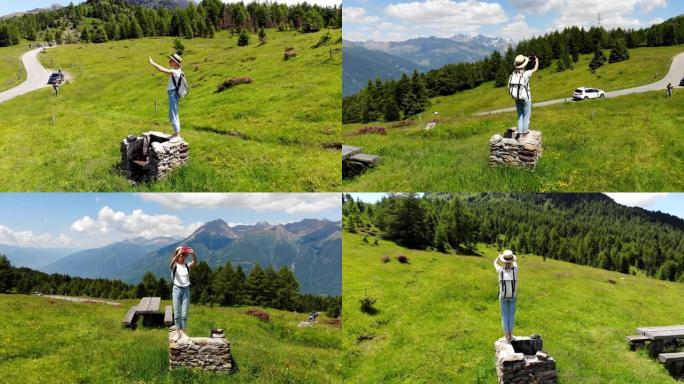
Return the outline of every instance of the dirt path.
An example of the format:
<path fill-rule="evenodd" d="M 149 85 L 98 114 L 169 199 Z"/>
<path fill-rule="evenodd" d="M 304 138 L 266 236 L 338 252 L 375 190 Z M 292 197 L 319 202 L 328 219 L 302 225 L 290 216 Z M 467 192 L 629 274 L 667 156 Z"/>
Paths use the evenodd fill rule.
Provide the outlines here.
<path fill-rule="evenodd" d="M 83 303 L 99 303 L 111 305 L 116 306 L 120 306 L 121 304 L 117 302 L 113 302 L 96 299 L 88 298 L 76 297 L 57 295 L 40 295 L 41 297 L 45 297 L 53 299 Z"/>
<path fill-rule="evenodd" d="M 47 83 L 51 73 L 48 69 L 44 68 L 38 60 L 38 56 L 43 48 L 38 48 L 27 52 L 20 57 L 26 70 L 27 76 L 26 80 L 19 85 L 6 91 L 0 93 L 0 103 L 4 102 L 20 95 L 45 87 L 51 87 Z"/>
<path fill-rule="evenodd" d="M 674 57 L 669 71 L 663 79 L 653 83 L 637 87 L 614 91 L 606 92 L 606 98 L 611 98 L 631 94 L 641 93 L 660 90 L 665 94 L 667 83 L 672 83 L 674 87 L 679 87 L 680 80 L 684 77 L 684 52 Z M 562 103 L 572 99 L 568 98 L 557 99 L 534 103 L 533 102 L 533 107 L 540 107 Z M 517 109 L 515 107 L 511 107 L 474 114 L 478 116 L 509 112 L 513 112 Z"/>

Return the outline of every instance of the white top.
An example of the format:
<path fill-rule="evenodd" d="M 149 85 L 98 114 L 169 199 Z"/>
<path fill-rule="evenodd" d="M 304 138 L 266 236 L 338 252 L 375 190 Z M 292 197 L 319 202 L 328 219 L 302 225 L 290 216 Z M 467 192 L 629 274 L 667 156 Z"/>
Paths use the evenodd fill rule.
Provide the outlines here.
<path fill-rule="evenodd" d="M 506 297 L 506 296 L 511 297 L 511 293 L 513 298 L 517 297 L 518 289 L 517 285 L 518 267 L 516 262 L 513 262 L 511 268 L 507 269 L 497 264 L 498 258 L 497 258 L 494 263 L 495 268 L 497 272 L 499 280 L 499 299 Z"/>
<path fill-rule="evenodd" d="M 187 267 L 183 264 L 176 264 L 175 266 L 176 270 L 174 278 L 173 284 L 180 287 L 186 287 L 190 286 L 190 282 L 189 271 Z"/>
<path fill-rule="evenodd" d="M 175 90 L 176 88 L 174 84 L 174 78 L 176 82 L 176 84 L 178 84 L 181 78 L 182 70 L 178 69 L 173 69 L 172 71 L 173 73 L 169 76 L 168 87 L 167 85 L 167 90 Z"/>

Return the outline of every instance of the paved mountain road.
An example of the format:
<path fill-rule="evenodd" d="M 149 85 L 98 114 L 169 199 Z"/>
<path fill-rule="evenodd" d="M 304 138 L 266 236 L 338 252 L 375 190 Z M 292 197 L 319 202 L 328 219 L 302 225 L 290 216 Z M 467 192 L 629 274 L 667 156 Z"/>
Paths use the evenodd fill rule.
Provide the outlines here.
<path fill-rule="evenodd" d="M 671 83 L 677 88 L 684 75 L 684 51 L 675 56 L 673 60 L 669 71 L 666 76 L 662 79 L 653 83 L 641 86 L 620 90 L 606 92 L 606 98 L 611 98 L 631 94 L 641 93 L 659 90 L 665 93 L 667 84 Z M 533 101 L 533 107 L 541 107 L 565 102 L 569 99 L 557 99 L 534 103 Z M 511 107 L 474 114 L 477 116 L 510 112 L 514 112 L 517 108 Z"/>
<path fill-rule="evenodd" d="M 22 55 L 21 59 L 25 68 L 27 73 L 27 77 L 25 81 L 19 85 L 6 91 L 0 93 L 0 103 L 4 102 L 13 98 L 44 87 L 51 87 L 47 83 L 51 73 L 48 69 L 44 68 L 38 60 L 38 56 L 42 48 L 38 48 L 27 52 Z"/>

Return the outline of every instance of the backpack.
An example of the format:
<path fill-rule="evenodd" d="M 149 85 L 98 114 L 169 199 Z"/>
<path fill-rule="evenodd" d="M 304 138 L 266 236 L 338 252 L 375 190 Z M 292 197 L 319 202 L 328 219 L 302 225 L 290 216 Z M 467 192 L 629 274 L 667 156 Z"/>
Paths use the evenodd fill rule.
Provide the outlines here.
<path fill-rule="evenodd" d="M 186 97 L 189 92 L 189 86 L 183 72 L 181 71 L 180 79 L 177 82 L 175 76 L 172 75 L 172 80 L 175 87 L 176 93 L 181 97 Z"/>
<path fill-rule="evenodd" d="M 499 283 L 499 288 L 500 298 L 505 298 L 507 299 L 516 297 L 516 293 L 517 275 L 516 270 L 514 267 L 512 270 L 513 280 L 504 280 L 504 272 L 503 268 L 500 272 Z M 511 281 L 511 291 L 508 290 L 506 284 L 507 281 Z"/>
<path fill-rule="evenodd" d="M 519 101 L 527 100 L 530 98 L 529 89 L 529 78 L 525 76 L 524 77 L 524 73 L 519 73 L 515 70 L 510 76 L 508 81 L 509 93 L 514 100 Z"/>

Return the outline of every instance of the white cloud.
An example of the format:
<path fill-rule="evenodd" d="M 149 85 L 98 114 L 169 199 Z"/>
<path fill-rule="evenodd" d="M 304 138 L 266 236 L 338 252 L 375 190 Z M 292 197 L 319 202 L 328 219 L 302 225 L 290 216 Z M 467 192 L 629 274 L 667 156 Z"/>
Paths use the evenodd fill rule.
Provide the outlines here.
<path fill-rule="evenodd" d="M 347 7 L 343 9 L 343 23 L 356 24 L 369 24 L 376 23 L 381 19 L 376 16 L 371 16 L 367 14 L 365 8 L 355 7 Z"/>
<path fill-rule="evenodd" d="M 156 202 L 170 208 L 179 209 L 185 207 L 208 208 L 226 207 L 250 209 L 257 211 L 283 211 L 290 214 L 301 213 L 313 213 L 332 208 L 339 208 L 341 204 L 341 196 L 337 193 L 156 193 L 152 194 L 140 194 L 144 200 Z"/>
<path fill-rule="evenodd" d="M 636 206 L 645 208 L 651 205 L 657 201 L 667 197 L 670 193 L 606 193 L 606 195 L 613 199 L 617 203 L 627 206 Z"/>
<path fill-rule="evenodd" d="M 75 221 L 70 228 L 74 231 L 81 233 L 108 233 L 115 232 L 123 234 L 139 236 L 147 238 L 151 238 L 163 236 L 187 236 L 202 225 L 202 223 L 194 223 L 187 225 L 183 225 L 182 220 L 176 216 L 170 215 L 153 215 L 145 214 L 142 210 L 138 209 L 134 210 L 129 214 L 119 211 L 115 211 L 106 205 L 99 212 L 97 218 L 93 219 L 87 215 Z"/>
<path fill-rule="evenodd" d="M 524 15 L 519 14 L 514 17 L 513 22 L 508 24 L 501 28 L 498 35 L 515 41 L 517 41 L 531 37 L 540 33 L 541 32 L 537 29 L 529 26 L 526 21 Z"/>
<path fill-rule="evenodd" d="M 537 14 L 543 14 L 549 11 L 559 10 L 563 7 L 565 0 L 511 0 L 511 4 L 516 8 L 521 11 L 526 12 Z"/>
<path fill-rule="evenodd" d="M 41 248 L 54 247 L 65 247 L 72 246 L 73 242 L 69 237 L 62 234 L 57 235 L 47 234 L 35 234 L 31 231 L 16 231 L 4 225 L 0 225 L 0 243 L 17 246 L 28 246 Z"/>
<path fill-rule="evenodd" d="M 556 5 L 552 8 L 560 14 L 553 22 L 550 29 L 561 29 L 568 26 L 578 25 L 587 27 L 598 24 L 599 13 L 603 27 L 607 29 L 611 29 L 619 27 L 624 28 L 638 28 L 646 26 L 643 22 L 634 16 L 637 6 L 644 12 L 648 13 L 658 7 L 667 5 L 667 0 L 615 0 L 607 1 L 585 0 L 566 0 L 561 4 Z M 534 2 L 534 0 L 518 0 L 521 2 Z"/>
<path fill-rule="evenodd" d="M 478 29 L 480 25 L 489 24 L 496 24 L 506 21 L 508 17 L 500 4 L 483 2 L 471 0 L 458 2 L 450 0 L 426 0 L 395 4 L 391 3 L 385 7 L 385 13 L 389 16 L 412 22 L 425 23 L 432 26 L 441 24 L 446 26 L 452 31 L 459 31 L 474 30 Z"/>
<path fill-rule="evenodd" d="M 640 8 L 642 11 L 647 13 L 652 12 L 655 8 L 662 7 L 666 7 L 667 5 L 667 0 L 639 0 L 639 4 Z"/>

